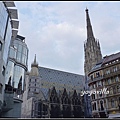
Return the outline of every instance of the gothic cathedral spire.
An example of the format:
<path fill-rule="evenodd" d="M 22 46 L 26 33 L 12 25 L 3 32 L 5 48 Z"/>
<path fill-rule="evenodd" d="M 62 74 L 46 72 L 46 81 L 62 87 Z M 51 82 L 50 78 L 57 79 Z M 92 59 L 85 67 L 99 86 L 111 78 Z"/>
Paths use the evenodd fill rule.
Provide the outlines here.
<path fill-rule="evenodd" d="M 89 16 L 88 9 L 86 7 L 86 16 L 87 28 L 87 39 L 91 37 L 94 37 L 91 24 Z"/>
<path fill-rule="evenodd" d="M 84 65 L 84 69 L 85 75 L 89 75 L 88 74 L 96 63 L 99 62 L 102 58 L 101 50 L 100 49 L 100 45 L 99 41 L 95 39 L 93 32 L 91 23 L 88 11 L 87 7 L 85 11 L 86 11 L 86 16 L 87 30 L 87 40 L 84 44 L 85 59 Z"/>
<path fill-rule="evenodd" d="M 36 53 L 35 55 L 34 61 L 31 65 L 31 69 L 30 74 L 32 76 L 37 76 L 35 77 L 39 76 L 38 63 L 36 61 Z"/>

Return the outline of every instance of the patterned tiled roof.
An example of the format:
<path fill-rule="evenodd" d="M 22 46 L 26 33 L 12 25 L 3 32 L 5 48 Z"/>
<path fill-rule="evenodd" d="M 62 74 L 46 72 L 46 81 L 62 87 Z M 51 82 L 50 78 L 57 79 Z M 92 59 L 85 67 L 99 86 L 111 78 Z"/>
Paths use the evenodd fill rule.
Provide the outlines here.
<path fill-rule="evenodd" d="M 48 68 L 42 67 L 37 68 L 39 69 L 39 74 L 41 78 L 41 89 L 47 98 L 48 94 L 49 87 L 51 89 L 54 85 L 57 91 L 62 90 L 65 88 L 68 90 L 66 91 L 73 91 L 75 89 L 80 92 L 82 89 L 83 91 L 84 85 L 84 76 L 82 75 L 71 73 L 58 70 L 56 70 Z"/>

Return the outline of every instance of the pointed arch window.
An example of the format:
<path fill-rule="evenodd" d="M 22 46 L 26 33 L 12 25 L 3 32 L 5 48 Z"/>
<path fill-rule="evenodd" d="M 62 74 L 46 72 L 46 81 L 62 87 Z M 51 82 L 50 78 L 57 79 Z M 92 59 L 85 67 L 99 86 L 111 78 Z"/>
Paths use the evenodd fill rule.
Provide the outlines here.
<path fill-rule="evenodd" d="M 75 100 L 75 105 L 79 104 L 78 103 L 77 97 Z"/>
<path fill-rule="evenodd" d="M 67 104 L 67 98 L 65 98 L 64 101 L 65 104 Z"/>
<path fill-rule="evenodd" d="M 53 102 L 53 100 L 51 96 L 50 98 L 50 102 Z"/>
<path fill-rule="evenodd" d="M 53 100 L 53 102 L 56 103 L 56 99 L 54 95 Z"/>

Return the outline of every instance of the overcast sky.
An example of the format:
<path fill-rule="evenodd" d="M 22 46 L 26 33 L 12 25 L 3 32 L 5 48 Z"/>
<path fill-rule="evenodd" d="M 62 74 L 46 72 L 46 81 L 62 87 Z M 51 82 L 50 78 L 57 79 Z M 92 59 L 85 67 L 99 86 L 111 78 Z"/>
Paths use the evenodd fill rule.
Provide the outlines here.
<path fill-rule="evenodd" d="M 82 1 L 76 2 L 54 2 L 30 1 L 24 2 L 20 1 L 20 2 L 15 1 L 16 8 L 18 9 L 19 29 L 18 34 L 23 36 L 26 38 L 26 42 L 29 49 L 28 67 L 30 71 L 30 66 L 34 59 L 35 53 L 37 57 L 37 61 L 41 67 L 45 67 L 63 71 L 84 75 L 84 42 L 87 38 L 86 25 L 86 16 L 85 11 L 86 7 L 88 8 L 94 35 L 99 40 L 101 47 L 101 51 L 103 56 L 112 54 L 116 53 L 120 51 L 120 2 L 83 2 Z"/>

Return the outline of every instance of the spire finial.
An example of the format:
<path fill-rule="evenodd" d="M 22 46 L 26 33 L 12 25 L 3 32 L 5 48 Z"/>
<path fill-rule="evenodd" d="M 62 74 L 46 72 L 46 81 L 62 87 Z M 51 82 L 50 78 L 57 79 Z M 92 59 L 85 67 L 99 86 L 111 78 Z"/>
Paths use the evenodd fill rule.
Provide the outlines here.
<path fill-rule="evenodd" d="M 36 55 L 35 53 L 34 63 L 36 63 Z"/>
<path fill-rule="evenodd" d="M 34 59 L 34 60 L 32 64 L 31 63 L 31 67 L 38 67 L 38 63 L 36 61 L 36 53 Z"/>
<path fill-rule="evenodd" d="M 91 24 L 89 16 L 88 9 L 86 7 L 86 16 L 87 28 L 87 38 L 94 37 Z"/>
<path fill-rule="evenodd" d="M 88 12 L 87 6 L 85 11 Z"/>

